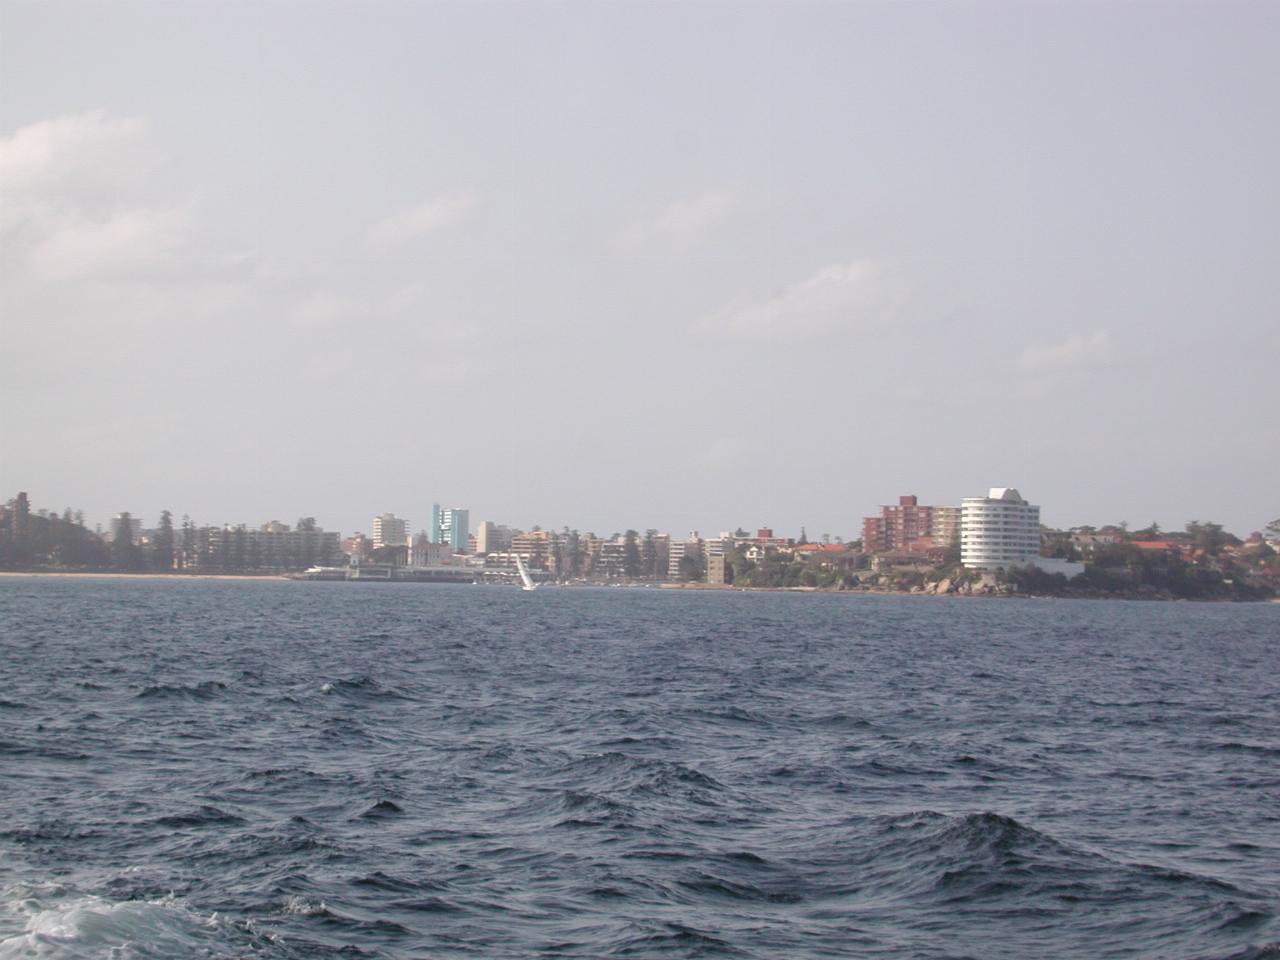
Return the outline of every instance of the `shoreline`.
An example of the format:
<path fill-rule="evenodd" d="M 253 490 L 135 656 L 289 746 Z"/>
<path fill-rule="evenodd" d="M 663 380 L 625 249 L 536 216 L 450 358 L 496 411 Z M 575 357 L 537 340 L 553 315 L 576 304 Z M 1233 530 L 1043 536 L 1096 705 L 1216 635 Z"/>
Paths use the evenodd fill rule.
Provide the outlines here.
<path fill-rule="evenodd" d="M 924 590 L 895 590 L 882 588 L 858 589 L 827 589 L 815 587 L 738 587 L 726 584 L 678 583 L 630 584 L 600 582 L 596 583 L 569 583 L 557 585 L 562 589 L 572 589 L 577 587 L 639 589 L 725 593 L 774 593 L 815 595 L 916 597 L 940 599 L 1044 599 L 1081 601 L 1110 600 L 1149 602 L 1230 603 L 1280 603 L 1280 597 L 1250 599 L 1219 597 L 1191 599 L 1168 596 L 1054 594 L 1034 593 L 974 592 L 950 591 L 941 593 Z M 166 581 L 171 582 L 216 581 L 301 582 L 285 574 L 214 574 L 98 572 L 92 571 L 9 571 L 0 571 L 0 579 L 29 577 L 40 578 Z"/>
<path fill-rule="evenodd" d="M 107 572 L 85 571 L 0 571 L 0 578 L 35 577 L 77 579 L 118 579 L 172 581 L 287 581 L 289 577 L 279 574 L 263 574 L 259 575 L 239 574 L 183 574 Z"/>

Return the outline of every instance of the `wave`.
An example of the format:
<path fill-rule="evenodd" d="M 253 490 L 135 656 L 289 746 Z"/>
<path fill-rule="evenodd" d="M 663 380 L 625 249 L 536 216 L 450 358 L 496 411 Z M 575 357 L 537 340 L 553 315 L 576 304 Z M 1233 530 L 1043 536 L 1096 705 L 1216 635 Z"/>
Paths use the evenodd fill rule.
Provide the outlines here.
<path fill-rule="evenodd" d="M 227 684 L 221 681 L 210 680 L 191 685 L 173 684 L 163 684 L 147 686 L 137 694 L 137 699 L 174 699 L 205 700 L 212 699 L 227 689 Z"/>
<path fill-rule="evenodd" d="M 1247 754 L 1269 759 L 1280 758 L 1280 746 L 1263 744 L 1257 744 L 1234 741 L 1204 745 L 1211 748 L 1229 752 Z"/>
<path fill-rule="evenodd" d="M 380 819 L 397 816 L 403 812 L 403 808 L 391 800 L 381 799 L 358 815 L 360 819 Z"/>
<path fill-rule="evenodd" d="M 157 825 L 169 827 L 227 825 L 240 825 L 246 822 L 242 817 L 223 811 L 216 807 L 208 805 L 204 805 L 193 811 L 185 813 L 162 816 L 154 821 Z"/>
<path fill-rule="evenodd" d="M 690 765 L 676 761 L 647 757 L 635 757 L 615 750 L 574 759 L 555 772 L 557 778 L 564 777 L 572 782 L 633 792 L 662 793 L 671 790 L 689 790 L 708 793 L 723 792 L 726 787 L 714 778 Z"/>
<path fill-rule="evenodd" d="M 412 700 L 413 698 L 398 690 L 383 685 L 365 674 L 351 678 L 338 679 L 323 683 L 320 688 L 320 692 L 329 695 L 336 695 L 355 702 L 389 699 L 398 700 Z"/>
<path fill-rule="evenodd" d="M 214 914 L 201 914 L 180 899 L 170 896 L 149 900 L 112 901 L 101 897 L 76 893 L 55 885 L 38 888 L 10 888 L 18 913 L 26 917 L 23 931 L 0 941 L 0 960 L 155 960 L 178 957 L 198 957 L 221 960 L 244 956 L 247 950 L 257 953 L 274 944 L 272 938 L 257 933 L 250 924 L 235 924 Z"/>

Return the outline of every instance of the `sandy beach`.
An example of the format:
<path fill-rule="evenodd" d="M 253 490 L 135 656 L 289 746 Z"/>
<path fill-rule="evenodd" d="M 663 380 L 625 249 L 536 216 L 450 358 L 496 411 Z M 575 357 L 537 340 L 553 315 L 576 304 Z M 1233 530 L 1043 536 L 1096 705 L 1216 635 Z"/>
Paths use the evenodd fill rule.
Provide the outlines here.
<path fill-rule="evenodd" d="M 272 580 L 288 580 L 284 575 L 236 575 L 136 573 L 102 572 L 86 571 L 82 572 L 64 571 L 0 571 L 0 578 L 40 577 L 45 578 L 112 579 L 125 579 L 185 582 L 189 581 Z"/>

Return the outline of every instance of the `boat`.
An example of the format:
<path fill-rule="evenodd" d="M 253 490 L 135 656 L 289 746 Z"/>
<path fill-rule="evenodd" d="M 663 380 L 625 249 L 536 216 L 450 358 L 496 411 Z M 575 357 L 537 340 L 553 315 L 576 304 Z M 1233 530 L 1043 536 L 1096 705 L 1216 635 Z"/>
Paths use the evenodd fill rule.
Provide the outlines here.
<path fill-rule="evenodd" d="M 528 570 L 524 563 L 523 559 L 519 554 L 515 554 L 515 560 L 516 566 L 523 585 L 522 589 L 527 592 L 536 590 L 537 586 L 532 579 Z"/>

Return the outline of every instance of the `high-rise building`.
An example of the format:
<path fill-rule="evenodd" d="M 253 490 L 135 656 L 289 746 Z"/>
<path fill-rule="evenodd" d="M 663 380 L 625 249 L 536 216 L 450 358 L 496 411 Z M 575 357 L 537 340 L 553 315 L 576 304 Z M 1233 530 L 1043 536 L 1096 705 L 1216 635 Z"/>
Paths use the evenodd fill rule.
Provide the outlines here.
<path fill-rule="evenodd" d="M 509 551 L 519 555 L 530 569 L 545 570 L 553 570 L 554 546 L 554 534 L 545 530 L 537 530 L 513 536 L 510 540 Z"/>
<path fill-rule="evenodd" d="M 936 547 L 950 547 L 959 542 L 962 509 L 955 506 L 933 506 L 929 532 L 930 539 Z"/>
<path fill-rule="evenodd" d="M 965 498 L 962 502 L 961 533 L 961 557 L 964 567 L 988 569 L 1023 566 L 1038 562 L 1040 544 L 1039 521 L 1040 508 L 1025 501 L 1015 488 L 991 488 L 986 497 Z"/>
<path fill-rule="evenodd" d="M 883 553 L 908 550 L 911 544 L 921 538 L 931 536 L 933 507 L 919 504 L 915 495 L 903 495 L 896 506 L 882 506 L 880 515 L 865 517 L 863 528 L 863 553 Z"/>
<path fill-rule="evenodd" d="M 402 546 L 409 542 L 408 530 L 409 526 L 407 521 L 397 517 L 391 513 L 385 513 L 374 518 L 372 524 L 372 543 L 375 550 L 385 546 Z"/>
<path fill-rule="evenodd" d="M 703 559 L 703 542 L 697 531 L 692 531 L 687 539 L 683 541 L 672 540 L 669 545 L 668 560 L 668 579 L 673 580 L 683 579 L 682 574 L 682 562 L 687 558 L 691 559 L 698 569 L 706 565 Z"/>
<path fill-rule="evenodd" d="M 717 584 L 722 585 L 726 583 L 726 557 L 721 553 L 707 556 L 705 580 L 709 584 Z"/>
<path fill-rule="evenodd" d="M 509 527 L 497 524 L 491 521 L 482 521 L 477 527 L 473 536 L 475 547 L 475 553 L 482 556 L 490 553 L 505 552 L 511 550 L 512 540 L 512 532 Z"/>
<path fill-rule="evenodd" d="M 135 518 L 125 512 L 114 516 L 111 522 L 111 537 L 113 541 L 124 541 L 136 545 L 142 540 L 142 518 Z"/>
<path fill-rule="evenodd" d="M 469 544 L 469 510 L 455 508 L 443 508 L 438 504 L 432 504 L 431 542 L 447 544 L 455 554 L 466 554 Z"/>

